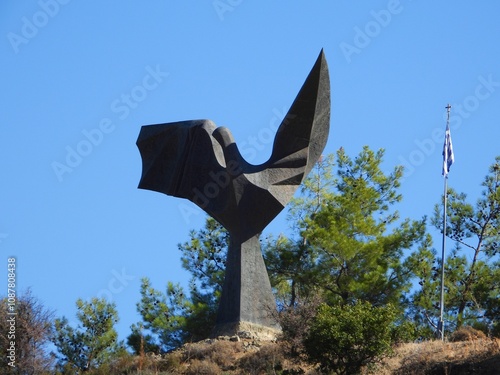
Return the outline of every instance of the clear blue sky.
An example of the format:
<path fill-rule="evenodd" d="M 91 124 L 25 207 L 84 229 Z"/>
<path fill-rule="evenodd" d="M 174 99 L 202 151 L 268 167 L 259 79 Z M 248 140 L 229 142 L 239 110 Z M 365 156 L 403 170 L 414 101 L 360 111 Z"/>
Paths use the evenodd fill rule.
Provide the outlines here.
<path fill-rule="evenodd" d="M 7 257 L 17 257 L 19 292 L 29 287 L 46 305 L 75 322 L 75 299 L 105 296 L 116 302 L 121 319 L 118 325 L 121 340 L 127 337 L 130 325 L 140 320 L 134 304 L 139 300 L 140 278 L 148 276 L 155 287 L 163 290 L 168 280 L 186 285 L 189 275 L 182 270 L 176 244 L 187 240 L 189 230 L 202 228 L 206 216 L 190 202 L 136 188 L 141 174 L 141 159 L 135 144 L 141 125 L 204 118 L 229 127 L 251 163 L 264 162 L 271 152 L 272 131 L 290 105 L 323 47 L 330 67 L 332 99 L 331 131 L 325 153 L 333 153 L 341 146 L 353 157 L 365 146 L 386 149 L 384 167 L 387 171 L 402 163 L 408 171 L 401 190 L 405 198 L 399 207 L 403 217 L 419 218 L 431 214 L 442 193 L 441 154 L 447 102 L 452 104 L 451 128 L 456 160 L 450 172 L 449 186 L 468 193 L 474 203 L 481 190 L 480 183 L 500 150 L 500 22 L 500 4 L 494 1 L 325 1 L 305 2 L 227 0 L 213 1 L 98 1 L 58 0 L 23 1 L 7 0 L 0 4 L 0 52 L 2 89 L 0 93 L 0 173 L 1 177 L 0 216 L 0 295 L 6 295 Z M 284 212 L 268 228 L 268 232 L 287 232 Z M 440 248 L 440 235 L 434 231 L 435 248 Z"/>

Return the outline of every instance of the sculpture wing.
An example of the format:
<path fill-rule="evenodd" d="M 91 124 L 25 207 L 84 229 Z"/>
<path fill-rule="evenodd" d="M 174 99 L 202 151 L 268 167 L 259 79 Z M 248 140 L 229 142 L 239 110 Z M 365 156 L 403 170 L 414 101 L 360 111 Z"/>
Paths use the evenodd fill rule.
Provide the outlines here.
<path fill-rule="evenodd" d="M 222 127 L 215 129 L 213 135 L 222 146 L 225 162 L 232 161 L 242 166 L 244 172 L 249 176 L 270 173 L 264 180 L 271 184 L 280 185 L 300 185 L 311 170 L 323 151 L 328 139 L 330 118 L 330 87 L 328 67 L 325 56 L 322 50 L 287 114 L 278 128 L 274 141 L 272 154 L 268 161 L 260 165 L 252 165 L 245 161 L 241 155 L 229 129 Z M 262 175 L 256 179 L 262 180 Z M 283 171 L 278 173 L 277 169 Z"/>
<path fill-rule="evenodd" d="M 271 168 L 282 168 L 288 166 L 304 166 L 303 173 L 299 176 L 295 176 L 294 180 L 299 184 L 303 181 L 319 158 L 325 147 L 329 133 L 330 113 L 330 87 L 328 67 L 323 49 L 289 110 L 278 129 L 273 146 L 273 151 L 267 166 Z"/>
<path fill-rule="evenodd" d="M 142 175 L 138 187 L 163 193 L 169 195 L 183 198 L 192 199 L 197 190 L 203 191 L 206 185 L 210 180 L 210 175 L 216 174 L 225 169 L 221 147 L 211 135 L 216 126 L 210 120 L 194 120 L 171 123 L 142 126 L 137 142 L 142 161 Z"/>

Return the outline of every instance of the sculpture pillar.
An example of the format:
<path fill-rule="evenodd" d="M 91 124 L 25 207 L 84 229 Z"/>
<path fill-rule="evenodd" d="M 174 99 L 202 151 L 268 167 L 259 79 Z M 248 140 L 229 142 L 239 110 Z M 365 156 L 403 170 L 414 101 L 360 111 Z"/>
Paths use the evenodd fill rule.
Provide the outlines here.
<path fill-rule="evenodd" d="M 279 330 L 279 326 L 272 315 L 276 310 L 276 304 L 261 251 L 259 233 L 244 242 L 230 233 L 230 244 L 227 255 L 225 279 L 218 311 L 215 332 L 218 335 L 235 333 L 239 331 L 260 331 L 260 335 L 272 334 L 274 330 Z"/>

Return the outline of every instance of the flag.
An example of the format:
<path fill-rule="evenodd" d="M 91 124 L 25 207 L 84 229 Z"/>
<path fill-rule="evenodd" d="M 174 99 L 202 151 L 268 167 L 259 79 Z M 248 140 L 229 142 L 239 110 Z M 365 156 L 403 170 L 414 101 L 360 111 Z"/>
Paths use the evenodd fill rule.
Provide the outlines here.
<path fill-rule="evenodd" d="M 446 177 L 448 175 L 450 168 L 454 161 L 454 156 L 452 144 L 451 135 L 449 127 L 449 124 L 447 124 L 446 128 L 444 144 L 443 149 L 443 164 L 442 175 Z"/>

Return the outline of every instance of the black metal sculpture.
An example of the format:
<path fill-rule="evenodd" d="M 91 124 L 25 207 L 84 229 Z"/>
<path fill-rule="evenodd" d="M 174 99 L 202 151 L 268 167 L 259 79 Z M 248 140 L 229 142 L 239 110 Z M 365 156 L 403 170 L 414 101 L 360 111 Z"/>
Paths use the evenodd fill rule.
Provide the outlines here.
<path fill-rule="evenodd" d="M 270 160 L 260 165 L 251 165 L 243 159 L 229 130 L 223 127 L 218 128 L 209 120 L 197 120 L 142 126 L 137 143 L 142 158 L 143 168 L 139 188 L 153 190 L 177 197 L 189 199 L 222 224 L 230 233 L 230 246 L 228 250 L 225 278 L 216 323 L 216 331 L 220 333 L 235 333 L 241 330 L 261 331 L 280 328 L 270 314 L 276 307 L 265 265 L 262 257 L 259 236 L 262 231 L 286 205 L 319 158 L 326 144 L 329 130 L 330 110 L 330 90 L 328 69 L 323 50 L 277 131 Z"/>

